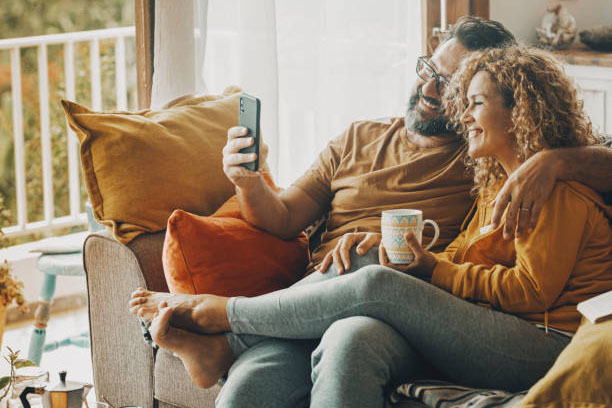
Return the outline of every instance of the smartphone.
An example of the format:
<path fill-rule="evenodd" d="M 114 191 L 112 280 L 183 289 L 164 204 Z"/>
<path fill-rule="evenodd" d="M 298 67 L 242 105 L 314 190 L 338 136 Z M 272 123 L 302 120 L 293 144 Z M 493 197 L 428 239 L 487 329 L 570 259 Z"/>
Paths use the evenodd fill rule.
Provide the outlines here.
<path fill-rule="evenodd" d="M 259 156 L 260 134 L 260 119 L 261 103 L 259 99 L 253 96 L 244 93 L 240 95 L 239 102 L 239 126 L 245 127 L 249 132 L 243 137 L 254 137 L 254 143 L 250 146 L 240 150 L 241 153 L 256 153 L 257 156 L 255 161 L 241 164 L 243 166 L 252 171 L 257 171 L 259 167 Z"/>

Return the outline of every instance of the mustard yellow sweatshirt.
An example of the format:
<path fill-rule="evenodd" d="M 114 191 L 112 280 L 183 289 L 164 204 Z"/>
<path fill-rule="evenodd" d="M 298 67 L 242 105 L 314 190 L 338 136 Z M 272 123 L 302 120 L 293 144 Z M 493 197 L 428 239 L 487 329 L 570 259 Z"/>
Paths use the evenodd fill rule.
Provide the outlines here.
<path fill-rule="evenodd" d="M 612 214 L 612 208 L 606 206 L 599 195 L 584 185 L 572 182 L 559 182 L 541 212 L 536 228 L 527 236 L 507 241 L 502 237 L 503 225 L 495 229 L 490 228 L 492 208 L 479 198 L 477 209 L 467 228 L 442 253 L 437 254 L 438 262 L 432 276 L 433 284 L 458 296 L 520 317 L 532 322 L 575 333 L 581 318 L 576 308 L 577 303 L 612 289 L 612 229 L 606 215 Z"/>

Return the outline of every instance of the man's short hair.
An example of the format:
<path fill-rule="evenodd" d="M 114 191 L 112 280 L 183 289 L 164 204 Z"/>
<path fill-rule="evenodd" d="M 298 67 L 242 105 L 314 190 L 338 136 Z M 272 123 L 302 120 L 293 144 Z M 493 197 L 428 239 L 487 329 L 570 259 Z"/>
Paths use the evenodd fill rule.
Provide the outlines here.
<path fill-rule="evenodd" d="M 463 16 L 457 20 L 456 24 L 452 25 L 444 38 L 445 41 L 455 38 L 465 47 L 471 51 L 479 50 L 492 47 L 499 48 L 516 44 L 516 39 L 512 33 L 499 22 L 491 20 L 485 20 L 481 18 L 472 16 Z"/>

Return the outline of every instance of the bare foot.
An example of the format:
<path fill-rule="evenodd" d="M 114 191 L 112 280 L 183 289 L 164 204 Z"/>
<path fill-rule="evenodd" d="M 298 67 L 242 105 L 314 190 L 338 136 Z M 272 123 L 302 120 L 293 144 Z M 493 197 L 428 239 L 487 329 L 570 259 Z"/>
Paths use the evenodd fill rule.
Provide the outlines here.
<path fill-rule="evenodd" d="M 129 304 L 131 313 L 151 321 L 155 318 L 161 305 L 165 304 L 173 308 L 171 322 L 172 326 L 183 329 L 203 334 L 218 333 L 230 331 L 229 322 L 227 321 L 226 308 L 227 298 L 213 295 L 200 295 L 174 294 L 150 291 L 140 288 L 132 293 Z"/>
<path fill-rule="evenodd" d="M 162 301 L 169 299 L 171 294 L 167 293 L 152 292 L 140 287 L 131 294 L 129 304 L 131 313 L 147 320 L 152 321 L 157 314 L 159 309 L 158 308 Z"/>
<path fill-rule="evenodd" d="M 170 324 L 174 309 L 162 303 L 157 315 L 153 320 L 150 330 L 153 340 L 161 347 L 175 353 L 181 360 L 195 384 L 201 388 L 209 388 L 216 384 L 221 377 L 228 371 L 234 361 L 234 357 L 226 337 L 222 335 L 201 335 L 173 327 Z"/>

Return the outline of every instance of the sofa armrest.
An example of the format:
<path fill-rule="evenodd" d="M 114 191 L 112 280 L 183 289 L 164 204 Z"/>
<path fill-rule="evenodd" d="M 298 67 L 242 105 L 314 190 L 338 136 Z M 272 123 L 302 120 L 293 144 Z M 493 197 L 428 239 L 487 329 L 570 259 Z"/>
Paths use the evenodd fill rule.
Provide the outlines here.
<path fill-rule="evenodd" d="M 164 233 L 148 234 L 138 238 L 127 246 L 116 241 L 109 232 L 103 231 L 89 235 L 85 242 L 83 252 L 83 258 L 87 279 L 92 359 L 94 372 L 94 381 L 98 398 L 103 395 L 115 406 L 139 406 L 145 408 L 154 408 L 154 353 L 152 348 L 143 341 L 139 320 L 129 313 L 128 304 L 131 292 L 140 286 L 155 290 L 167 291 L 161 261 Z"/>

